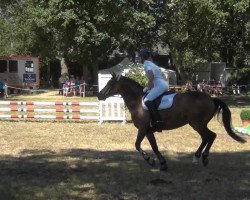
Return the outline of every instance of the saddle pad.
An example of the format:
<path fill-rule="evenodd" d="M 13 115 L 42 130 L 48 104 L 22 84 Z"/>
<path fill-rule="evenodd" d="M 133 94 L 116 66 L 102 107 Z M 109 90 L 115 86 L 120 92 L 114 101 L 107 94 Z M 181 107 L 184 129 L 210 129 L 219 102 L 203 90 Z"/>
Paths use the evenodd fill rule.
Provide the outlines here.
<path fill-rule="evenodd" d="M 173 99 L 177 93 L 171 93 L 173 94 L 165 95 L 163 96 L 161 100 L 161 102 L 158 107 L 158 110 L 166 109 L 171 107 L 173 103 Z M 144 99 L 142 99 L 142 105 L 145 110 L 149 110 L 148 109 L 144 102 Z"/>

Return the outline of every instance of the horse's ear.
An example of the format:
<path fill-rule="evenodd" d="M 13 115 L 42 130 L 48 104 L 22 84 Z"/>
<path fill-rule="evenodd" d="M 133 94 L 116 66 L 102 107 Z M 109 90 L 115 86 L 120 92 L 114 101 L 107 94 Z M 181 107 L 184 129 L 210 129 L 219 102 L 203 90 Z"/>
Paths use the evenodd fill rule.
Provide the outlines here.
<path fill-rule="evenodd" d="M 112 76 L 113 79 L 114 77 L 115 79 L 116 75 L 114 72 L 110 72 L 110 73 Z"/>
<path fill-rule="evenodd" d="M 121 74 L 117 74 L 116 76 L 116 80 L 119 81 L 121 77 Z"/>

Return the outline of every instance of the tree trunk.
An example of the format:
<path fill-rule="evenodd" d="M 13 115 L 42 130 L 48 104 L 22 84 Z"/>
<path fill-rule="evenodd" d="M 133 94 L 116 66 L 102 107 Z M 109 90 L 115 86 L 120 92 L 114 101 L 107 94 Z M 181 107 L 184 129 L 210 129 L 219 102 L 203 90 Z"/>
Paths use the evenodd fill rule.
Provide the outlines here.
<path fill-rule="evenodd" d="M 68 66 L 66 62 L 66 60 L 63 56 L 60 60 L 61 70 L 61 75 L 66 74 L 68 74 Z"/>
<path fill-rule="evenodd" d="M 94 60 L 92 64 L 93 64 L 92 68 L 93 66 L 92 70 L 93 68 L 93 83 L 94 85 L 98 85 L 98 68 L 99 70 L 98 63 L 95 61 Z"/>
<path fill-rule="evenodd" d="M 88 83 L 88 77 L 90 76 L 89 71 L 86 65 L 82 64 L 82 73 L 83 71 L 82 76 L 83 78 L 86 83 Z"/>
<path fill-rule="evenodd" d="M 50 70 L 51 72 L 50 67 L 50 62 L 48 62 L 47 71 L 47 82 L 48 86 L 46 87 L 50 87 L 51 85 L 51 74 Z"/>

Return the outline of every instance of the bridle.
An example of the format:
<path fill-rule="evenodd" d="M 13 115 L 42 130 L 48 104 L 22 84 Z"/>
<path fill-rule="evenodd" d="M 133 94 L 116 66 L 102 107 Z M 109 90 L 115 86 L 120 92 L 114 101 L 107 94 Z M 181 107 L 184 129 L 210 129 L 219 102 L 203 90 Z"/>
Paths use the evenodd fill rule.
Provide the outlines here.
<path fill-rule="evenodd" d="M 116 75 L 113 73 L 112 72 L 112 77 L 111 82 L 108 86 L 107 84 L 108 87 L 105 87 L 102 91 L 102 95 L 107 96 L 107 93 L 108 95 L 110 91 L 114 84 L 120 80 L 121 76 L 121 74 Z M 113 79 L 115 80 L 112 80 Z"/>

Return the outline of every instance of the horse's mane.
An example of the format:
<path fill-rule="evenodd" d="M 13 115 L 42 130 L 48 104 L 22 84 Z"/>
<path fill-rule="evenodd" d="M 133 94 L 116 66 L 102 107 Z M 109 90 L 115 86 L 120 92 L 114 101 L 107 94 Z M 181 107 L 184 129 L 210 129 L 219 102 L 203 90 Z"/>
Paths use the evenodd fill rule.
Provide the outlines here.
<path fill-rule="evenodd" d="M 133 80 L 130 78 L 123 76 L 121 77 L 123 82 L 124 83 L 131 88 L 131 90 L 138 93 L 139 92 L 141 93 L 143 90 L 143 86 L 142 86 L 137 82 Z"/>

